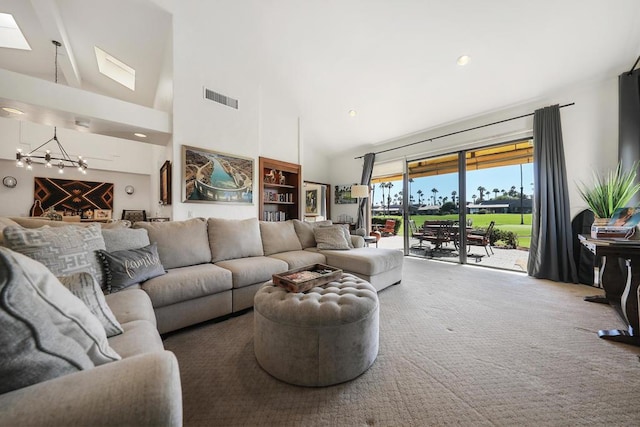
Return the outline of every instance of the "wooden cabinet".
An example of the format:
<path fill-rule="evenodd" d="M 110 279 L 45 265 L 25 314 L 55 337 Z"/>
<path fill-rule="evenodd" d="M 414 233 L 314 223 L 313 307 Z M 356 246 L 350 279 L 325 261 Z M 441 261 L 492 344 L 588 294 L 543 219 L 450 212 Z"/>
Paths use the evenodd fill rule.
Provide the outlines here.
<path fill-rule="evenodd" d="M 259 193 L 260 197 L 259 208 L 259 216 L 261 220 L 268 221 L 282 221 L 290 219 L 300 219 L 300 201 L 301 169 L 300 165 L 277 160 L 259 157 Z"/>

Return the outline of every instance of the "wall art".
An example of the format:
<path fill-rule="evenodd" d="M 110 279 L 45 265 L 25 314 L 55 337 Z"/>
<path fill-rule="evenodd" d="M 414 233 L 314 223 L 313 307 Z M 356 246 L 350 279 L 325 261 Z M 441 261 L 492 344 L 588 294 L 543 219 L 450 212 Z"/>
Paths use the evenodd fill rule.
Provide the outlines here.
<path fill-rule="evenodd" d="M 182 167 L 183 173 L 182 182 L 184 202 L 194 202 L 240 204 L 253 204 L 253 195 L 252 191 L 253 183 L 254 159 L 232 155 L 195 147 L 182 146 Z"/>

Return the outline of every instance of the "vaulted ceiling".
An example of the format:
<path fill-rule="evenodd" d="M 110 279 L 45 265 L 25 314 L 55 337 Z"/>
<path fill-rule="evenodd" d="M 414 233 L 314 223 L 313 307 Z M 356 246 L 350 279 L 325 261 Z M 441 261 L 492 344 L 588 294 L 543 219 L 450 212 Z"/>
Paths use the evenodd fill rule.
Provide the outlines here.
<path fill-rule="evenodd" d="M 368 146 L 447 123 L 551 95 L 567 87 L 608 79 L 630 69 L 640 52 L 640 0 L 562 0 L 453 0 L 449 1 L 419 0 L 378 1 L 374 0 L 247 0 L 248 7 L 258 8 L 252 38 L 260 41 L 260 77 L 267 86 L 283 90 L 304 118 L 304 143 L 321 144 L 324 150 L 339 151 L 358 146 Z M 166 53 L 172 47 L 172 11 L 181 6 L 178 0 L 1 0 L 0 11 L 13 14 L 32 47 L 31 52 L 0 48 L 0 68 L 53 81 L 53 38 L 63 43 L 60 56 L 61 82 L 71 86 L 153 108 L 167 70 Z M 136 69 L 136 91 L 131 91 L 98 73 L 94 52 L 95 45 Z M 203 12 L 223 16 L 226 0 L 207 2 L 188 2 L 186 7 L 203 7 Z M 455 62 L 462 54 L 472 58 L 466 67 Z M 235 43 L 232 35 L 224 43 Z"/>

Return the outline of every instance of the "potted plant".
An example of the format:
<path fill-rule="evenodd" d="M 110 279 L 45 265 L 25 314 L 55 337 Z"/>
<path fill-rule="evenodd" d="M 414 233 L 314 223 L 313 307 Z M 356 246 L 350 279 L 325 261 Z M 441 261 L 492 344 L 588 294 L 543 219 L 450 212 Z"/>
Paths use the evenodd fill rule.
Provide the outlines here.
<path fill-rule="evenodd" d="M 592 187 L 588 187 L 583 184 L 577 188 L 580 194 L 594 214 L 595 218 L 594 224 L 599 225 L 606 224 L 617 209 L 625 207 L 629 202 L 640 190 L 640 183 L 635 183 L 636 173 L 638 162 L 633 164 L 631 169 L 625 172 L 620 164 L 613 170 L 604 175 L 594 173 L 594 183 Z"/>

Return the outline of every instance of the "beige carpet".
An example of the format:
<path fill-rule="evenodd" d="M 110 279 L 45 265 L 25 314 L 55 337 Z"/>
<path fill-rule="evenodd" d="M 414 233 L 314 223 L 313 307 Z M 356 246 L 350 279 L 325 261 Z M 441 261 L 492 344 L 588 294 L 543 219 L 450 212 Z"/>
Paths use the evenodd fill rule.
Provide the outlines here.
<path fill-rule="evenodd" d="M 310 426 L 358 426 L 497 425 L 503 426 L 616 425 L 640 426 L 640 348 L 605 341 L 597 337 L 597 330 L 622 326 L 614 311 L 609 306 L 584 302 L 582 296 L 598 293 L 595 288 L 536 280 L 521 274 L 412 258 L 407 258 L 403 283 L 380 292 L 380 350 L 376 362 L 366 373 L 351 382 L 320 389 L 291 386 L 272 378 L 258 367 L 253 355 L 252 312 L 221 322 L 201 325 L 172 334 L 165 339 L 165 347 L 178 356 L 183 384 L 185 426 L 239 425 Z"/>

